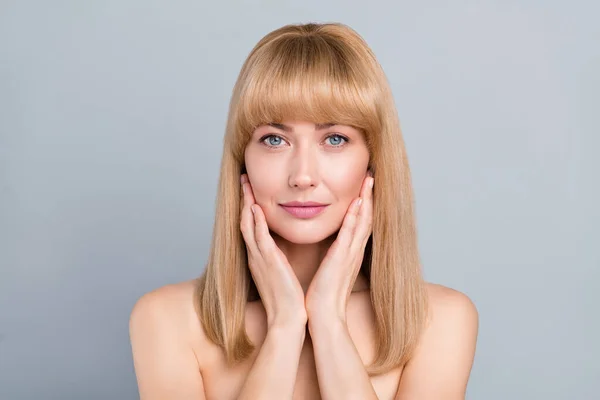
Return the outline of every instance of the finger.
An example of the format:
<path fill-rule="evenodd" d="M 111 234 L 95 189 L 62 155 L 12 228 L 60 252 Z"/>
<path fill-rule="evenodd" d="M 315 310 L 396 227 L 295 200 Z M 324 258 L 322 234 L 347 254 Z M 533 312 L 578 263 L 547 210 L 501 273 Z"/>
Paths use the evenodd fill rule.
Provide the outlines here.
<path fill-rule="evenodd" d="M 359 197 L 352 202 L 346 214 L 343 222 L 337 237 L 335 241 L 339 241 L 342 246 L 348 247 L 351 245 L 358 218 L 359 209 L 363 206 L 359 203 L 361 203 L 365 200 Z"/>
<path fill-rule="evenodd" d="M 353 245 L 365 245 L 371 233 L 372 225 L 373 201 L 373 178 L 369 176 L 365 180 L 361 189 L 361 196 L 364 200 L 362 205 L 360 208 L 357 219 L 357 226 L 353 236 Z"/>
<path fill-rule="evenodd" d="M 250 227 L 249 228 L 252 232 L 252 242 L 253 250 L 258 254 L 260 253 L 260 249 L 258 246 L 256 235 L 256 218 L 254 214 L 253 206 L 256 207 L 257 205 L 250 182 L 249 183 L 248 175 L 245 173 L 242 177 L 244 194 L 250 211 L 249 223 Z"/>
<path fill-rule="evenodd" d="M 251 186 L 248 179 L 247 175 L 243 175 L 242 178 L 244 195 L 247 207 L 250 210 L 246 225 L 249 232 L 248 237 L 248 241 L 253 255 L 267 260 L 279 254 L 278 249 L 269 231 L 265 215 L 260 206 L 256 203 Z"/>
<path fill-rule="evenodd" d="M 240 229 L 250 255 L 258 255 L 259 253 L 255 238 L 254 219 L 251 209 L 252 203 L 251 197 L 248 193 L 248 186 L 247 179 L 242 176 L 241 181 L 243 196 L 243 206 L 240 219 Z"/>
<path fill-rule="evenodd" d="M 256 202 L 251 185 L 248 178 L 247 174 L 243 174 L 242 177 L 243 182 L 243 186 L 245 189 L 245 196 L 249 198 L 248 199 L 249 203 L 252 204 L 256 203 Z"/>
<path fill-rule="evenodd" d="M 256 243 L 261 254 L 264 259 L 268 259 L 273 253 L 275 242 L 270 234 L 264 213 L 261 207 L 257 204 L 253 204 L 254 214 L 254 219 L 255 223 L 254 228 L 254 235 Z"/>

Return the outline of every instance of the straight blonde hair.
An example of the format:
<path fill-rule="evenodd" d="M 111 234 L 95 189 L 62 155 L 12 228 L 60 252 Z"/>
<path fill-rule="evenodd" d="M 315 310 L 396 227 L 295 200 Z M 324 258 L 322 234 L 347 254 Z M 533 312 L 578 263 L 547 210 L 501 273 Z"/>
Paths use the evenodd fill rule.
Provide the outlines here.
<path fill-rule="evenodd" d="M 427 299 L 418 250 L 411 178 L 405 147 L 393 98 L 386 76 L 366 42 L 351 27 L 338 23 L 319 24 L 309 23 L 281 27 L 262 38 L 252 50 L 244 63 L 233 90 L 224 140 L 212 241 L 205 271 L 197 281 L 195 307 L 208 338 L 223 349 L 229 366 L 248 358 L 255 349 L 245 330 L 245 312 L 247 302 L 256 297 L 257 292 L 247 264 L 247 251 L 240 229 L 240 213 L 243 206 L 239 176 L 245 172 L 244 150 L 255 128 L 263 124 L 288 120 L 302 120 L 323 123 L 333 122 L 355 127 L 363 133 L 370 153 L 369 167 L 375 176 L 372 236 L 367 243 L 361 269 L 369 281 L 371 301 L 375 316 L 376 346 L 375 359 L 365 368 L 371 377 L 406 364 L 415 348 L 427 318 Z"/>

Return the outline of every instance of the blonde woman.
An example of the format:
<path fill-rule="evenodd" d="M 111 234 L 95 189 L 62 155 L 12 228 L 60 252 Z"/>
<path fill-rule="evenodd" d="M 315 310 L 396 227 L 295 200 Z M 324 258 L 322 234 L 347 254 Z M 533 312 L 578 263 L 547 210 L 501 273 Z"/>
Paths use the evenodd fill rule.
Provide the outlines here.
<path fill-rule="evenodd" d="M 206 269 L 199 279 L 159 288 L 140 297 L 131 314 L 130 331 L 136 373 L 141 399 L 416 399 L 463 400 L 474 356 L 478 326 L 478 312 L 467 296 L 455 290 L 423 281 L 417 244 L 411 175 L 394 102 L 384 72 L 364 40 L 352 28 L 335 23 L 288 25 L 267 34 L 247 56 L 233 91 L 225 135 L 212 244 Z"/>

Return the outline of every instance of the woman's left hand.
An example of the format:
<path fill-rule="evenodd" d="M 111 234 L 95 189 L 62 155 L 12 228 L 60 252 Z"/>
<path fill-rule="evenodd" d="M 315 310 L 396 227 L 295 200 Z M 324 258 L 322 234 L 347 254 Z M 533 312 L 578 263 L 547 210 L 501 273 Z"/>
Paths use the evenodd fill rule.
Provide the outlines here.
<path fill-rule="evenodd" d="M 330 247 L 311 282 L 305 297 L 305 303 L 308 319 L 326 319 L 337 318 L 342 321 L 346 322 L 346 306 L 362 264 L 365 248 L 372 231 L 373 195 L 373 178 L 369 172 L 361 188 L 360 197 L 352 202 L 348 210 L 336 239 Z M 357 205 L 362 199 L 362 204 Z"/>

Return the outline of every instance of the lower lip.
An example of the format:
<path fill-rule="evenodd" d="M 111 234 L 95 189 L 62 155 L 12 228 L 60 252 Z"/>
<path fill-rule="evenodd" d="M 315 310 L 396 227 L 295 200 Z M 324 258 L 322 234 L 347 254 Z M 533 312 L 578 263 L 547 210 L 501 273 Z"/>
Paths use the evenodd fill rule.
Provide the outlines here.
<path fill-rule="evenodd" d="M 290 214 L 298 218 L 306 219 L 314 217 L 320 214 L 327 206 L 320 206 L 300 207 L 280 206 Z"/>

